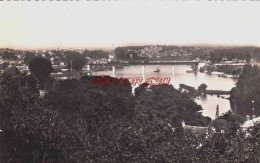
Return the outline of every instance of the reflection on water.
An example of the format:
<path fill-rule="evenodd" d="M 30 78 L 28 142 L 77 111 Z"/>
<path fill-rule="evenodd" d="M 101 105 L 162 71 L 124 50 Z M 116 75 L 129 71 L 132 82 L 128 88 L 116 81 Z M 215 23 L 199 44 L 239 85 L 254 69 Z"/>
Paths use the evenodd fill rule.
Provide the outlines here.
<path fill-rule="evenodd" d="M 113 71 L 106 71 L 94 72 L 93 75 L 106 75 L 118 77 L 141 77 L 144 79 L 147 77 L 171 77 L 171 83 L 175 88 L 179 88 L 179 84 L 186 84 L 197 88 L 200 84 L 205 83 L 208 87 L 207 89 L 217 90 L 221 90 L 230 91 L 235 85 L 236 79 L 218 77 L 217 75 L 210 75 L 206 73 L 197 72 L 195 73 L 187 73 L 186 70 L 191 70 L 191 66 L 187 65 L 143 65 L 132 65 L 130 66 L 126 66 L 121 69 L 116 69 Z M 202 107 L 204 109 L 202 113 L 204 116 L 208 116 L 214 119 L 216 111 L 216 106 L 219 105 L 220 110 L 220 114 L 221 114 L 230 110 L 230 104 L 229 100 L 215 96 L 209 95 L 205 97 L 201 97 L 195 101 L 199 103 Z M 157 68 L 161 69 L 159 73 L 154 72 Z"/>
<path fill-rule="evenodd" d="M 216 110 L 217 105 L 219 105 L 219 115 L 220 115 L 229 111 L 230 109 L 230 104 L 229 100 L 218 97 L 215 95 L 206 95 L 204 96 L 200 96 L 199 99 L 194 100 L 203 107 L 201 108 L 205 109 L 203 110 L 202 113 L 204 116 L 208 116 L 213 119 L 215 118 Z"/>

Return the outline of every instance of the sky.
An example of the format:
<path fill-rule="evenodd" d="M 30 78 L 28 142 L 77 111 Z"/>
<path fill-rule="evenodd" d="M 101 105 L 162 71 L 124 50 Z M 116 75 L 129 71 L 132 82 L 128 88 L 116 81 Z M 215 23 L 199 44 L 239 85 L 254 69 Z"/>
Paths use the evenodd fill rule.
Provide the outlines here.
<path fill-rule="evenodd" d="M 100 1 L 85 1 L 68 1 L 64 2 L 50 1 L 34 1 L 30 2 L 26 1 L 8 1 L 0 2 L 0 48 L 29 49 L 60 48 L 87 48 L 91 49 L 104 48 L 115 48 L 119 46 L 138 45 L 152 45 L 156 44 L 165 45 L 241 45 L 260 46 L 260 3 L 256 1 L 209 1 L 203 0 L 199 1 L 193 0 L 180 1 L 170 0 L 143 0 L 139 1 L 135 0 L 130 1 L 126 0 Z"/>

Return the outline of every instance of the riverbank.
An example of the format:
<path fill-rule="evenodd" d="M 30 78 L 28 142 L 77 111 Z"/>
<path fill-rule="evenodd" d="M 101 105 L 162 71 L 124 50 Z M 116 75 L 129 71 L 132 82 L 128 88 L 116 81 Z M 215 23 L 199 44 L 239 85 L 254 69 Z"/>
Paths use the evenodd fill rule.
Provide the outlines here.
<path fill-rule="evenodd" d="M 210 63 L 207 63 L 206 65 L 199 69 L 205 71 L 209 74 L 218 75 L 220 77 L 229 78 L 233 78 L 238 79 L 242 71 L 245 64 L 246 63 L 233 63 L 229 64 L 219 63 L 214 64 Z"/>

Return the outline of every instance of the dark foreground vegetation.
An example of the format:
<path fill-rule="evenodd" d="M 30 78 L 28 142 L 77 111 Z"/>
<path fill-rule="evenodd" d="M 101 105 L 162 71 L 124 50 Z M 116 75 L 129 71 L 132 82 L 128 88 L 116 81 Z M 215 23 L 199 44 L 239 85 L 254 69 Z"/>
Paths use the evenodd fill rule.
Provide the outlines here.
<path fill-rule="evenodd" d="M 260 69 L 256 66 L 247 65 L 243 70 L 242 74 L 240 76 L 235 88 L 232 89 L 230 99 L 233 106 L 232 108 L 239 114 L 244 116 L 246 115 L 250 115 L 254 114 L 258 116 L 260 115 Z M 253 106 L 254 107 L 254 111 L 252 111 Z M 254 101 L 254 105 L 253 103 L 252 101 Z"/>
<path fill-rule="evenodd" d="M 202 108 L 194 102 L 191 94 L 177 90 L 171 86 L 153 86 L 149 88 L 145 85 L 138 87 L 133 96 L 131 87 L 126 87 L 121 83 L 116 87 L 114 83 L 109 86 L 91 86 L 92 77 L 85 76 L 78 80 L 74 79 L 56 82 L 54 86 L 44 98 L 40 98 L 36 80 L 31 76 L 20 73 L 15 67 L 7 70 L 1 75 L 0 88 L 0 127 L 1 131 L 0 136 L 0 150 L 1 162 L 23 163 L 64 162 L 68 163 L 93 162 L 187 162 L 260 162 L 260 156 L 260 126 L 254 127 L 247 136 L 240 126 L 243 120 L 239 117 L 228 113 L 212 122 L 209 118 L 202 116 L 199 112 Z M 186 124 L 197 126 L 209 126 L 206 133 L 195 134 L 181 126 L 183 119 Z"/>

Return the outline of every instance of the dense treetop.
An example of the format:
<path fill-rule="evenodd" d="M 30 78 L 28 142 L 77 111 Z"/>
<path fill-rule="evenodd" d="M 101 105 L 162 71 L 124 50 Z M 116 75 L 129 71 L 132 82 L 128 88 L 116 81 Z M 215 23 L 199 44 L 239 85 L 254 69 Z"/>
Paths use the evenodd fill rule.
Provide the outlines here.
<path fill-rule="evenodd" d="M 83 55 L 77 52 L 73 51 L 65 51 L 64 54 L 66 57 L 66 61 L 69 69 L 70 68 L 71 68 L 72 65 L 72 69 L 77 70 L 75 71 L 80 71 L 84 66 L 86 63 L 86 57 Z"/>
<path fill-rule="evenodd" d="M 39 86 L 40 84 L 41 89 L 43 89 L 46 81 L 50 74 L 53 70 L 51 62 L 43 58 L 39 57 L 34 59 L 29 63 L 29 68 L 32 75 L 39 81 Z"/>
<path fill-rule="evenodd" d="M 100 50 L 94 50 L 92 51 L 86 50 L 83 52 L 83 56 L 84 54 L 87 58 L 88 57 L 92 59 L 95 59 L 108 58 L 108 52 L 107 52 Z"/>
<path fill-rule="evenodd" d="M 241 118 L 228 113 L 211 122 L 197 112 L 202 108 L 195 103 L 189 94 L 176 89 L 171 86 L 153 86 L 149 87 L 145 84 L 137 88 L 134 95 L 131 87 L 124 86 L 122 81 L 116 86 L 116 78 L 106 77 L 108 81 L 115 82 L 109 86 L 92 85 L 93 77 L 85 76 L 78 80 L 76 79 L 57 81 L 56 87 L 43 98 L 39 98 L 39 93 L 37 87 L 37 82 L 32 76 L 28 76 L 13 68 L 8 70 L 0 77 L 0 127 L 1 131 L 0 136 L 0 156 L 2 162 L 65 162 L 69 163 L 76 162 L 172 162 L 259 162 L 260 147 L 259 125 L 246 132 L 240 128 Z M 183 120 L 189 125 L 210 125 L 205 134 L 195 135 L 181 126 L 179 122 Z"/>
<path fill-rule="evenodd" d="M 198 126 L 206 126 L 210 120 L 210 118 L 206 118 L 201 115 L 198 111 L 202 110 L 201 106 L 197 105 L 190 97 L 188 93 L 184 93 L 174 88 L 171 84 L 166 86 L 152 86 L 141 92 L 138 96 L 137 100 L 137 104 L 135 105 L 136 117 L 142 121 L 150 120 L 150 122 L 154 118 L 158 118 L 161 120 L 169 120 L 169 122 L 180 122 L 184 119 L 187 124 Z"/>
<path fill-rule="evenodd" d="M 28 64 L 33 60 L 38 57 L 38 55 L 37 57 L 34 53 L 28 52 L 25 54 L 24 61 L 24 62 L 26 65 L 30 65 Z"/>
<path fill-rule="evenodd" d="M 244 116 L 248 114 L 251 115 L 253 114 L 260 115 L 260 71 L 258 67 L 256 66 L 246 65 L 248 66 L 245 66 L 242 73 L 239 78 L 235 88 L 234 87 L 231 91 L 231 101 L 235 101 L 234 103 L 236 108 L 238 109 L 238 113 Z M 253 106 L 252 101 L 254 101 L 254 107 L 255 111 L 256 112 L 252 113 L 252 108 Z"/>

